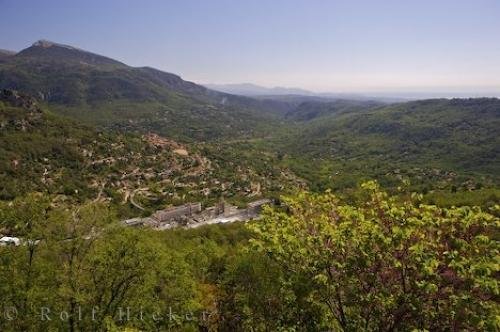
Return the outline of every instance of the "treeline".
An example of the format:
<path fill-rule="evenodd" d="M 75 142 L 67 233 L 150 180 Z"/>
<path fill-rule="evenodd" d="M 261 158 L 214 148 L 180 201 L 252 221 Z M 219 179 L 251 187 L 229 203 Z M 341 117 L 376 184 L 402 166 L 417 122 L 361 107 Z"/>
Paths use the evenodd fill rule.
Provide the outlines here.
<path fill-rule="evenodd" d="M 283 199 L 279 205 L 265 211 L 263 219 L 246 225 L 238 224 L 161 232 L 121 227 L 109 207 L 94 204 L 54 207 L 46 197 L 32 194 L 0 206 L 0 229 L 23 240 L 21 245 L 0 247 L 0 291 L 3 305 L 0 326 L 2 331 L 56 330 L 67 331 L 325 331 L 498 330 L 500 309 L 498 302 L 499 245 L 497 241 L 500 209 L 498 205 L 487 211 L 474 207 L 445 208 L 423 204 L 421 195 L 403 193 L 393 197 L 380 190 L 375 181 L 364 184 L 354 203 L 347 203 L 329 192 L 318 194 L 303 192 Z"/>

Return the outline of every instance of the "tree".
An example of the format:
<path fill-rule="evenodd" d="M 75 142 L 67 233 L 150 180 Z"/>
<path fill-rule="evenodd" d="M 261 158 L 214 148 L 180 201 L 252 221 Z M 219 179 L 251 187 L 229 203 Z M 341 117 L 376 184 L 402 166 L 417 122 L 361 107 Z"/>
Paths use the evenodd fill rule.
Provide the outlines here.
<path fill-rule="evenodd" d="M 29 196 L 0 206 L 0 216 L 4 226 L 23 239 L 21 246 L 0 247 L 0 289 L 2 296 L 2 311 L 14 308 L 15 312 L 0 315 L 0 326 L 2 331 L 53 330 L 79 331 L 136 328 L 142 330 L 155 330 L 169 328 L 196 327 L 197 322 L 184 319 L 184 315 L 200 309 L 196 302 L 197 292 L 190 268 L 181 254 L 168 248 L 153 231 L 130 229 L 119 225 L 108 207 L 98 204 L 89 204 L 73 207 L 63 206 L 53 207 L 38 195 Z M 152 314 L 157 314 L 163 318 L 155 321 Z M 176 317 L 171 318 L 170 312 L 176 313 Z"/>
<path fill-rule="evenodd" d="M 5 310 L 12 310 L 12 316 L 0 315 L 0 326 L 5 326 L 5 330 L 26 330 L 37 324 L 38 318 L 35 308 L 40 307 L 43 299 L 51 297 L 50 287 L 41 286 L 43 282 L 51 283 L 43 259 L 43 253 L 38 242 L 45 237 L 47 220 L 51 210 L 49 200 L 41 195 L 31 194 L 23 198 L 19 198 L 11 202 L 0 202 L 0 228 L 13 236 L 20 238 L 22 242 L 20 246 L 0 247 L 0 292 L 2 296 L 2 305 Z"/>
<path fill-rule="evenodd" d="M 283 208 L 267 209 L 263 220 L 249 225 L 256 235 L 252 243 L 254 250 L 265 255 L 280 265 L 284 273 L 281 279 L 282 286 L 293 291 L 305 279 L 306 297 L 311 306 L 320 305 L 324 322 L 331 329 L 348 331 L 365 330 L 379 330 L 383 331 L 421 329 L 434 330 L 494 330 L 499 328 L 499 307 L 497 303 L 499 292 L 497 277 L 499 266 L 499 244 L 493 238 L 498 231 L 499 219 L 475 207 L 445 208 L 422 204 L 420 195 L 413 194 L 407 197 L 390 197 L 374 182 L 367 182 L 362 187 L 366 198 L 356 206 L 347 204 L 329 192 L 322 194 L 300 193 L 296 196 L 285 198 Z M 300 329 L 307 329 L 302 323 Z"/>

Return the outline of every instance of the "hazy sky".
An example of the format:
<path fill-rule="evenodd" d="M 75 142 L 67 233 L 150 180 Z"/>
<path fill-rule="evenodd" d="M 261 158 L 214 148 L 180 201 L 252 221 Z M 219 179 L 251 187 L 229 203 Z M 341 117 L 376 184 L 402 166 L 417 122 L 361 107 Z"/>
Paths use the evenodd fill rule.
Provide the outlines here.
<path fill-rule="evenodd" d="M 70 1 L 66 0 L 0 0 L 0 48 L 19 50 L 41 38 L 72 45 L 115 58 L 134 66 L 150 66 L 176 73 L 187 79 L 204 83 L 233 83 L 250 82 L 267 86 L 293 86 L 319 91 L 403 91 L 407 90 L 464 91 L 472 92 L 500 90 L 500 0 L 246 0 L 178 0 L 149 1 L 105 0 Z"/>

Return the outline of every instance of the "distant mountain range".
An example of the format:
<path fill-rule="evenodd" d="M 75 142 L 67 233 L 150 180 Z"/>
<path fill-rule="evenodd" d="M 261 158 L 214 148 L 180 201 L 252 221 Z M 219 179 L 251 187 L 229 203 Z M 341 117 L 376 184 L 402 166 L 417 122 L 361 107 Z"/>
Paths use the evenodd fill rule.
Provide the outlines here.
<path fill-rule="evenodd" d="M 259 98 L 262 99 L 266 98 L 281 99 L 285 96 L 290 97 L 294 96 L 315 97 L 327 99 L 374 100 L 391 103 L 423 99 L 438 98 L 470 98 L 493 97 L 500 97 L 500 89 L 487 88 L 481 89 L 471 89 L 470 92 L 441 89 L 425 91 L 411 90 L 405 92 L 401 91 L 391 91 L 393 92 L 380 91 L 353 93 L 315 92 L 299 88 L 275 87 L 270 88 L 250 83 L 243 83 L 239 84 L 202 84 L 207 88 L 218 91 L 227 93 Z"/>
<path fill-rule="evenodd" d="M 366 175 L 376 171 L 373 165 L 377 163 L 382 169 L 413 167 L 432 167 L 495 175 L 497 179 L 500 172 L 500 140 L 497 133 L 500 123 L 500 100 L 493 98 L 472 98 L 470 99 L 432 99 L 385 105 L 369 102 L 340 101 L 328 103 L 304 103 L 288 116 L 296 121 L 307 121 L 300 132 L 293 138 L 287 138 L 288 150 L 310 159 L 319 158 L 334 160 L 346 167 L 345 172 L 352 172 L 359 167 L 361 173 Z"/>
<path fill-rule="evenodd" d="M 240 84 L 204 84 L 204 86 L 210 89 L 227 93 L 248 96 L 262 96 L 285 95 L 298 95 L 311 96 L 316 94 L 312 92 L 307 90 L 296 88 L 276 87 L 270 88 L 261 86 L 249 83 L 244 83 Z"/>
<path fill-rule="evenodd" d="M 275 87 L 270 88 L 249 83 L 244 83 L 240 84 L 204 84 L 204 86 L 210 89 L 226 93 L 258 98 L 261 99 L 282 99 L 283 96 L 290 97 L 296 96 L 322 98 L 326 100 L 339 99 L 362 100 L 376 100 L 384 102 L 397 102 L 406 101 L 419 98 L 404 94 L 397 94 L 392 95 L 389 93 L 374 93 L 372 94 L 368 93 L 364 94 L 360 93 L 337 93 L 329 92 L 319 93 L 299 88 Z"/>

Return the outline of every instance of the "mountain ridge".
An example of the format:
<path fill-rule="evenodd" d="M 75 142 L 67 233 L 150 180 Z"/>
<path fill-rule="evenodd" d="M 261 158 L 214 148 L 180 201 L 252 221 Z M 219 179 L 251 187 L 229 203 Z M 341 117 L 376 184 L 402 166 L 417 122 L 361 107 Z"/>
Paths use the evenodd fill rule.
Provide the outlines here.
<path fill-rule="evenodd" d="M 149 67 L 132 67 L 112 59 L 67 45 L 42 40 L 0 62 L 0 88 L 17 90 L 27 93 L 52 106 L 53 111 L 94 124 L 126 128 L 143 131 L 160 130 L 162 134 L 172 134 L 185 139 L 211 139 L 234 135 L 253 135 L 261 124 L 272 123 L 277 113 L 285 114 L 289 109 L 289 104 L 278 101 L 260 100 L 214 91 L 195 83 L 183 80 L 180 76 Z"/>
<path fill-rule="evenodd" d="M 82 64 L 93 65 L 112 65 L 119 66 L 124 64 L 118 61 L 102 55 L 91 52 L 72 46 L 42 39 L 35 42 L 30 46 L 16 53 L 15 57 L 31 57 L 35 56 L 39 58 L 58 60 L 81 62 Z"/>

